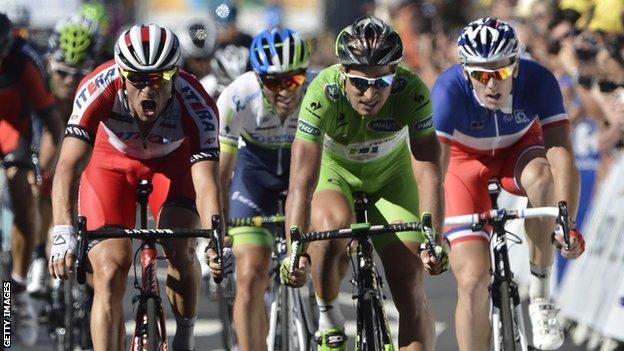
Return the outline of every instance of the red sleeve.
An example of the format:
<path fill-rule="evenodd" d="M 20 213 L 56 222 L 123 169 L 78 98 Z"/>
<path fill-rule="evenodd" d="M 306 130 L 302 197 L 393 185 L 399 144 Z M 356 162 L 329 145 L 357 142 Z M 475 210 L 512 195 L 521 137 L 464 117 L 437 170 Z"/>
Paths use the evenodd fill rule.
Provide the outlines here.
<path fill-rule="evenodd" d="M 95 69 L 92 73 L 85 77 L 78 87 L 73 106 L 73 110 L 66 129 L 66 135 L 76 137 L 92 144 L 100 122 L 110 117 L 115 101 L 117 90 L 121 89 L 121 83 L 118 71 L 113 63 L 110 62 Z"/>
<path fill-rule="evenodd" d="M 26 60 L 25 65 L 22 71 L 21 80 L 28 96 L 31 106 L 37 111 L 41 111 L 54 105 L 56 101 L 50 90 L 49 90 L 42 74 L 33 62 Z"/>
<path fill-rule="evenodd" d="M 191 150 L 191 163 L 207 160 L 219 160 L 219 144 L 218 140 L 219 120 L 218 110 L 214 101 L 205 90 L 196 78 L 184 72 L 180 72 L 180 76 L 176 81 L 176 95 L 185 111 L 182 114 L 182 123 L 185 133 L 189 139 Z"/>

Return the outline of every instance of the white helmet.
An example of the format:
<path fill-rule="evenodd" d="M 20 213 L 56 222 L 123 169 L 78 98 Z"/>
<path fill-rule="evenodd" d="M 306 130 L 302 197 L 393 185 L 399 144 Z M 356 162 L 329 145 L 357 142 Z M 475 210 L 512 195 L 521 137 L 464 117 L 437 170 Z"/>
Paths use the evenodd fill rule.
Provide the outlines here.
<path fill-rule="evenodd" d="M 233 44 L 217 50 L 214 55 L 210 63 L 211 65 L 212 72 L 221 85 L 227 85 L 241 75 L 247 71 L 249 59 L 249 50 L 245 47 L 234 45 Z"/>
<path fill-rule="evenodd" d="M 215 48 L 217 37 L 217 30 L 215 25 L 211 18 L 204 16 L 206 17 L 196 18 L 186 21 L 177 32 L 178 38 L 179 38 L 183 57 L 208 57 L 212 55 Z"/>
<path fill-rule="evenodd" d="M 169 29 L 155 24 L 147 25 L 135 25 L 129 29 L 121 33 L 115 44 L 114 57 L 116 63 L 119 68 L 127 71 L 142 72 L 156 71 L 170 69 L 177 65 L 180 55 L 180 47 L 178 39 L 174 33 Z"/>

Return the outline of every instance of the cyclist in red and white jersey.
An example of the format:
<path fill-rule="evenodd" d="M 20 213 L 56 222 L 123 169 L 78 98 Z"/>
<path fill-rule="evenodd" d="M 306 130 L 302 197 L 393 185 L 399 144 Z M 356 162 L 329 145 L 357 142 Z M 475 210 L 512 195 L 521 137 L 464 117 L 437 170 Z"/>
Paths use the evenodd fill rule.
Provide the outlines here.
<path fill-rule="evenodd" d="M 115 59 L 99 66 L 80 83 L 76 94 L 73 111 L 67 126 L 53 182 L 52 196 L 54 231 L 49 270 L 54 277 L 67 278 L 67 271 L 74 259 L 72 251 L 76 244 L 73 216 L 77 183 L 80 178 L 78 213 L 87 217 L 87 228 L 91 230 L 106 226 L 135 227 L 135 190 L 139 179 L 151 179 L 154 189 L 149 198 L 149 205 L 159 227 L 196 227 L 209 228 L 212 215 L 221 214 L 218 180 L 218 111 L 213 101 L 193 76 L 177 69 L 180 53 L 178 38 L 167 28 L 151 25 L 136 25 L 121 33 L 115 45 Z M 92 245 L 88 255 L 93 274 L 94 298 L 91 316 L 91 331 L 95 350 L 123 350 L 125 337 L 122 302 L 128 271 L 132 261 L 132 247 L 129 239 L 107 239 Z M 193 331 L 196 315 L 199 284 L 198 264 L 191 239 L 175 239 L 162 242 L 168 259 L 167 292 L 177 324 L 177 330 L 171 346 L 173 350 L 190 350 L 194 348 Z M 208 253 L 213 274 L 220 275 L 216 262 L 216 253 L 210 249 Z"/>

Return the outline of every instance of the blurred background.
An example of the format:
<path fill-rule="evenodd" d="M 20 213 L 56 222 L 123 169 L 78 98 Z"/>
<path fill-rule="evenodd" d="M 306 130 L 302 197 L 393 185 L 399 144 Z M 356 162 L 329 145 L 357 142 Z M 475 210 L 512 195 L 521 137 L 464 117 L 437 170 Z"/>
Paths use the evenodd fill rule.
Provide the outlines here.
<path fill-rule="evenodd" d="M 464 25 L 480 16 L 493 16 L 509 21 L 515 28 L 525 46 L 524 55 L 548 67 L 559 80 L 568 113 L 573 124 L 573 141 L 582 181 L 580 208 L 577 223 L 586 237 L 588 250 L 581 259 L 569 264 L 560 258 L 557 263 L 557 273 L 552 282 L 558 305 L 567 327 L 569 344 L 563 349 L 624 350 L 624 173 L 624 0 L 429 0 L 107 0 L 86 2 L 79 0 L 0 0 L 0 11 L 7 13 L 16 26 L 16 32 L 30 41 L 45 57 L 51 32 L 56 22 L 84 9 L 85 2 L 94 9 L 89 13 L 98 23 L 104 37 L 100 62 L 111 58 L 113 43 L 119 31 L 133 24 L 155 22 L 183 33 L 190 18 L 199 18 L 212 24 L 208 34 L 214 36 L 215 45 L 196 58 L 211 61 L 203 70 L 195 70 L 186 60 L 182 65 L 201 79 L 219 74 L 214 52 L 229 45 L 247 48 L 253 35 L 266 28 L 283 25 L 300 31 L 312 44 L 312 67 L 319 69 L 335 63 L 334 39 L 338 31 L 362 15 L 373 14 L 393 24 L 402 36 L 405 49 L 403 64 L 417 72 L 430 88 L 440 72 L 458 62 L 455 41 Z M 442 284 L 431 281 L 439 278 L 428 278 L 427 284 L 440 296 L 449 296 L 439 304 L 450 304 L 442 317 L 446 329 L 451 331 L 455 283 L 449 272 Z M 518 279 L 524 281 L 529 271 L 523 244 L 512 248 Z M 509 196 L 506 201 L 512 206 L 521 206 L 523 201 Z M 216 77 L 221 87 L 229 81 L 225 78 Z M 453 341 L 453 333 L 442 336 Z M 209 92 L 217 96 L 219 88 Z M 193 58 L 188 53 L 184 59 Z"/>

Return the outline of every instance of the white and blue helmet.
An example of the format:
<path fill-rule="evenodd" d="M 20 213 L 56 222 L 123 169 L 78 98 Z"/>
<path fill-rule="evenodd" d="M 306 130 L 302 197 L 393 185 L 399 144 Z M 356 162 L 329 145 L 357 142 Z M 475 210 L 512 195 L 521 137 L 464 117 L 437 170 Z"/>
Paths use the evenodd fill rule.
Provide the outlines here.
<path fill-rule="evenodd" d="M 459 58 L 462 64 L 478 64 L 498 61 L 509 58 L 513 60 L 519 56 L 520 50 L 520 43 L 513 28 L 507 23 L 501 20 L 494 18 L 482 18 L 468 24 L 462 31 L 457 41 Z"/>

